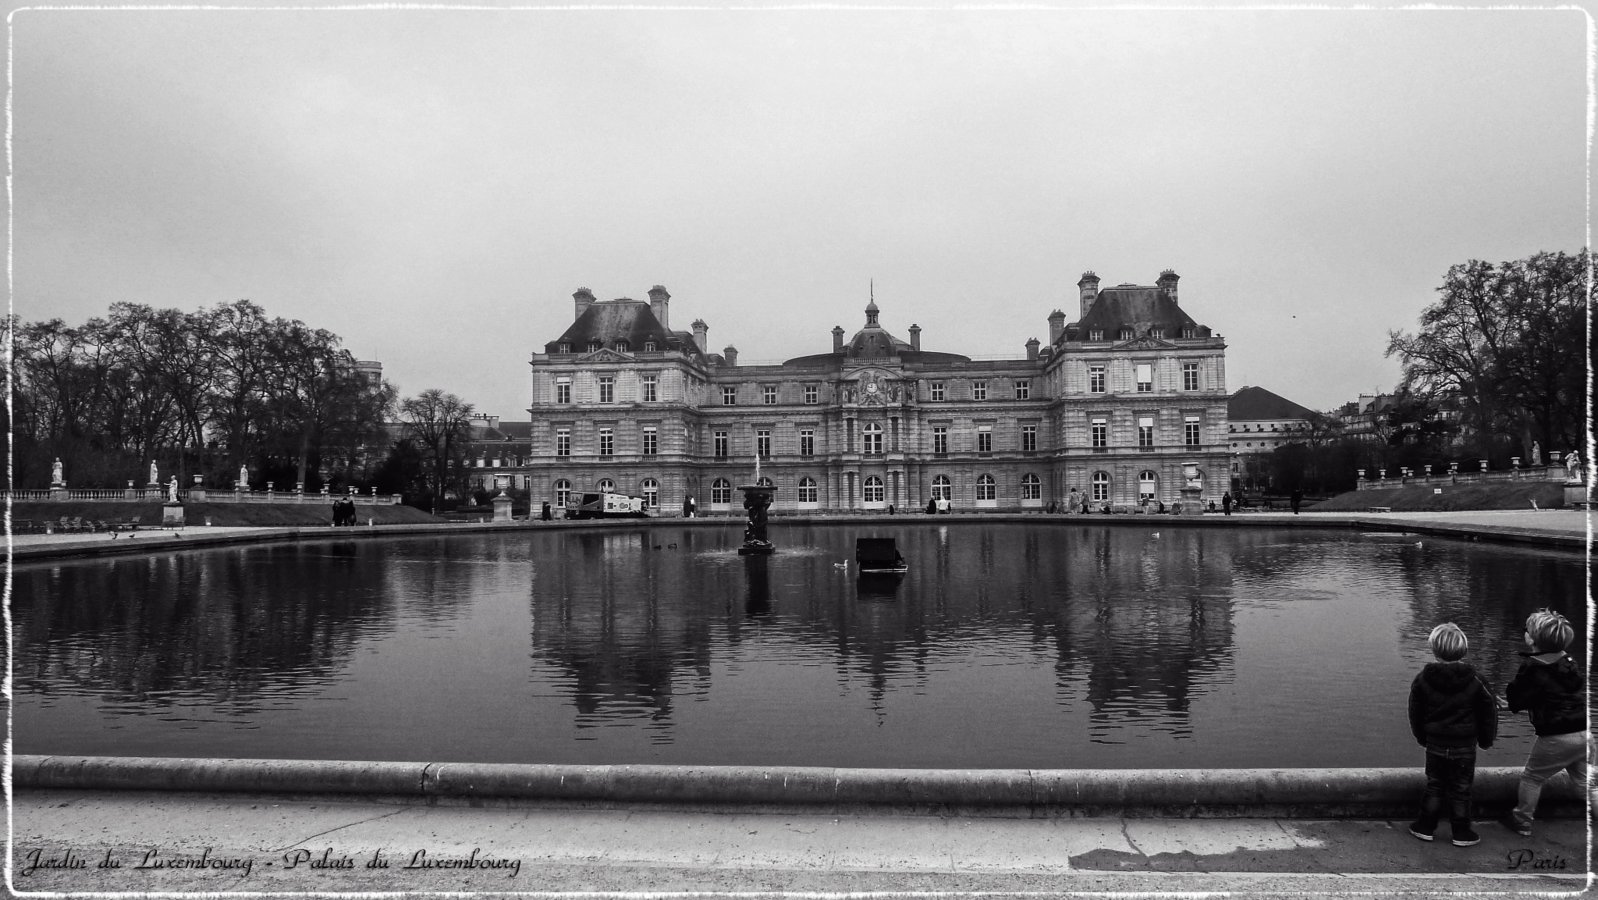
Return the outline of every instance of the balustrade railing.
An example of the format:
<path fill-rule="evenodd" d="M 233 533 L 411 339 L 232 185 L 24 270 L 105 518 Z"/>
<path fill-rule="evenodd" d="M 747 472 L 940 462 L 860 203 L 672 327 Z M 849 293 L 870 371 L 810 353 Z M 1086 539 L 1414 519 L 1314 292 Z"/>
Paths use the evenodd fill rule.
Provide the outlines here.
<path fill-rule="evenodd" d="M 242 491 L 200 489 L 178 491 L 179 502 L 266 504 L 330 504 L 335 500 L 347 497 L 359 505 L 371 506 L 400 505 L 401 495 L 385 494 L 364 494 Z M 165 502 L 169 495 L 166 489 L 132 488 L 128 489 L 63 489 L 0 491 L 0 498 L 14 502 L 88 501 L 103 502 Z"/>
<path fill-rule="evenodd" d="M 1385 477 L 1379 472 L 1373 477 L 1368 470 L 1362 470 L 1357 486 L 1358 490 L 1390 489 L 1407 485 L 1440 485 L 1511 481 L 1542 482 L 1553 482 L 1564 483 L 1567 479 L 1567 471 L 1563 466 L 1550 465 L 1485 471 L 1432 473 L 1412 472 L 1408 475 L 1388 472 Z"/>

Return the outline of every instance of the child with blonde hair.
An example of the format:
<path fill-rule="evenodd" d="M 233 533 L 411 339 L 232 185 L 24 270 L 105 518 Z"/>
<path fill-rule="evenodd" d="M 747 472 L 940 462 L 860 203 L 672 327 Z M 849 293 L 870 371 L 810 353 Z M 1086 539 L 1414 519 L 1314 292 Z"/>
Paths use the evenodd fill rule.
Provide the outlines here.
<path fill-rule="evenodd" d="M 1566 651 L 1574 637 L 1574 629 L 1563 615 L 1545 608 L 1531 614 L 1525 622 L 1524 641 L 1529 649 L 1521 654 L 1527 657 L 1506 689 L 1507 707 L 1513 712 L 1528 711 L 1536 736 L 1519 783 L 1517 805 L 1500 822 L 1523 837 L 1531 835 L 1534 816 L 1543 785 L 1560 771 L 1567 771 L 1578 788 L 1593 793 L 1589 777 L 1585 679 L 1582 670 Z"/>
<path fill-rule="evenodd" d="M 1470 665 L 1462 661 L 1469 646 L 1463 631 L 1453 623 L 1442 623 L 1429 632 L 1428 643 L 1437 661 L 1425 665 L 1412 684 L 1407 708 L 1413 735 L 1426 751 L 1426 785 L 1419 818 L 1408 829 L 1415 838 L 1432 841 L 1436 827 L 1445 807 L 1450 818 L 1452 843 L 1457 846 L 1472 846 L 1481 840 L 1472 825 L 1470 806 L 1477 746 L 1484 750 L 1492 746 L 1497 734 L 1496 700 Z"/>

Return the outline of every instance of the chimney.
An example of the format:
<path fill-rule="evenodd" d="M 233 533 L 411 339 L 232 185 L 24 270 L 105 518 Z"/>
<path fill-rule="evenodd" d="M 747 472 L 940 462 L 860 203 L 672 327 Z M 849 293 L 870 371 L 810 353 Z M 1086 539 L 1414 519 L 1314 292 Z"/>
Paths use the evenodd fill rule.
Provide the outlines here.
<path fill-rule="evenodd" d="M 844 333 L 845 333 L 841 326 L 836 326 L 832 329 L 833 341 L 833 353 L 843 352 L 844 347 L 843 343 Z"/>
<path fill-rule="evenodd" d="M 573 295 L 575 306 L 575 317 L 580 318 L 589 307 L 594 303 L 596 298 L 592 292 L 587 287 L 580 287 Z"/>
<path fill-rule="evenodd" d="M 1172 269 L 1167 269 L 1162 272 L 1157 284 L 1169 297 L 1174 303 L 1178 301 L 1178 284 L 1179 277 Z"/>
<path fill-rule="evenodd" d="M 724 347 L 723 356 L 728 366 L 737 366 L 737 362 L 738 350 L 733 346 Z"/>
<path fill-rule="evenodd" d="M 1080 321 L 1086 318 L 1098 294 L 1099 277 L 1091 270 L 1084 273 L 1078 284 L 1080 295 Z"/>
<path fill-rule="evenodd" d="M 694 341 L 701 354 L 708 353 L 707 346 L 707 341 L 708 325 L 701 319 L 696 319 L 691 325 L 694 337 Z"/>
<path fill-rule="evenodd" d="M 670 295 L 664 287 L 657 284 L 650 289 L 649 294 L 651 310 L 661 325 L 663 329 L 669 332 L 670 328 L 668 317 Z"/>
<path fill-rule="evenodd" d="M 1050 339 L 1051 346 L 1059 342 L 1064 330 L 1065 314 L 1060 310 L 1056 309 L 1048 316 Z"/>
<path fill-rule="evenodd" d="M 1027 360 L 1036 362 L 1038 358 L 1040 342 L 1035 337 L 1030 339 L 1026 342 Z"/>
<path fill-rule="evenodd" d="M 909 327 L 910 341 L 912 349 L 918 351 L 921 349 L 920 344 L 920 337 L 921 329 L 917 324 L 913 324 Z"/>

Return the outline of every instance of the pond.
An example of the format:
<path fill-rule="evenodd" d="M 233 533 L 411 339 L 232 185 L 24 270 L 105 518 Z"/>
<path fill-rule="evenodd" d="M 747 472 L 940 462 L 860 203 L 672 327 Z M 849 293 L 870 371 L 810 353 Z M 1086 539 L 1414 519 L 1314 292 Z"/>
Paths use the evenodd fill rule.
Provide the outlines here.
<path fill-rule="evenodd" d="M 910 520 L 773 526 L 774 557 L 740 557 L 741 527 L 669 524 L 266 545 L 15 565 L 12 591 L 15 753 L 438 761 L 1052 768 L 1419 766 L 1422 757 L 1406 726 L 1406 696 L 1434 623 L 1457 621 L 1471 640 L 1470 660 L 1498 690 L 1514 675 L 1524 616 L 1545 604 L 1563 611 L 1585 635 L 1584 558 L 1580 553 L 1347 530 L 1098 525 L 1054 521 L 939 524 Z M 894 537 L 912 568 L 900 581 L 862 581 L 851 562 L 855 537 Z M 1533 735 L 1524 716 L 1504 717 L 1500 745 L 1480 756 L 1479 765 L 1520 765 Z"/>

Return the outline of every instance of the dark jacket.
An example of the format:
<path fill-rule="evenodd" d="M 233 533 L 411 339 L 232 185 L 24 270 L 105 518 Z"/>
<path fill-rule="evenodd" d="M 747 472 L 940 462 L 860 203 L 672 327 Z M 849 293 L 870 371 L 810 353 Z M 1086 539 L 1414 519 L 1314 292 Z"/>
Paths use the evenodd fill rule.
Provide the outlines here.
<path fill-rule="evenodd" d="M 1524 662 L 1507 688 L 1506 698 L 1510 711 L 1529 711 L 1536 735 L 1556 735 L 1580 732 L 1586 730 L 1585 707 L 1586 702 L 1584 676 L 1580 668 L 1570 656 L 1565 655 L 1551 662 L 1544 662 L 1533 656 Z"/>
<path fill-rule="evenodd" d="M 1428 663 L 1413 681 L 1408 704 L 1409 720 L 1414 737 L 1421 745 L 1454 748 L 1477 746 L 1485 750 L 1493 745 L 1497 731 L 1497 717 L 1495 699 L 1469 664 L 1457 661 Z"/>

